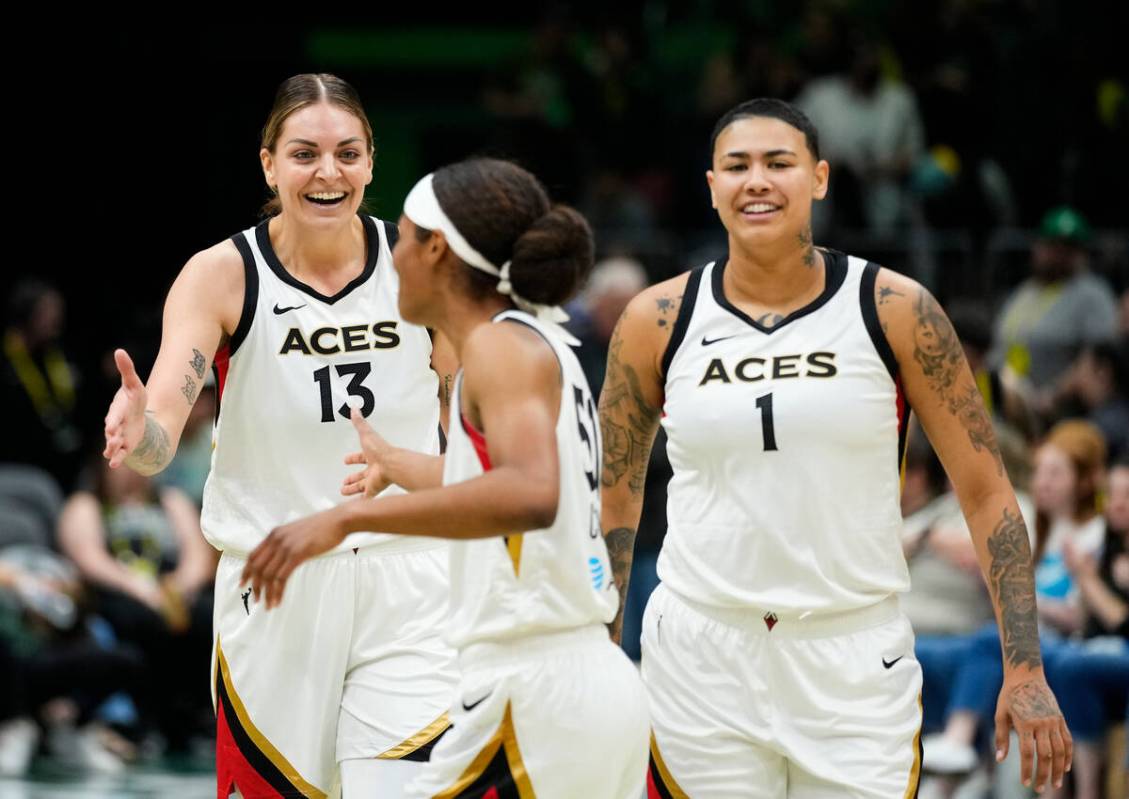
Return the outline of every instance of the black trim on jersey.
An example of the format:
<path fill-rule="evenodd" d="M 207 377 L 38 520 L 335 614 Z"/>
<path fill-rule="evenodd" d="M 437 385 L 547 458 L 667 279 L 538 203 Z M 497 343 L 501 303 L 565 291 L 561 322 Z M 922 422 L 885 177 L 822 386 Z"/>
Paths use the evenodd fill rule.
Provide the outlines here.
<path fill-rule="evenodd" d="M 648 768 L 650 779 L 650 784 L 654 786 L 655 791 L 660 799 L 673 799 L 673 794 L 663 780 L 662 776 L 654 757 L 653 753 L 649 753 Z"/>
<path fill-rule="evenodd" d="M 360 217 L 364 227 L 366 240 L 366 263 L 361 273 L 332 297 L 324 295 L 296 278 L 286 270 L 279 260 L 270 242 L 269 229 L 269 219 L 262 222 L 256 228 L 256 241 L 268 265 L 278 278 L 287 284 L 327 304 L 333 304 L 346 296 L 355 288 L 367 281 L 373 275 L 379 255 L 379 236 L 372 218 L 362 213 Z"/>
<path fill-rule="evenodd" d="M 724 295 L 723 282 L 724 269 L 728 262 L 728 258 L 718 261 L 713 270 L 712 287 L 714 298 L 719 305 L 751 326 L 764 333 L 770 335 L 781 329 L 790 323 L 819 309 L 831 299 L 842 285 L 847 275 L 847 256 L 840 252 L 820 247 L 819 251 L 823 254 L 823 260 L 825 264 L 825 286 L 821 294 L 810 303 L 792 312 L 776 325 L 769 327 L 761 325 L 731 303 Z"/>
<path fill-rule="evenodd" d="M 876 263 L 868 262 L 865 267 L 860 282 L 860 305 L 864 322 L 869 335 L 879 355 L 885 364 L 892 379 L 896 379 L 898 374 L 898 363 L 884 331 L 882 330 L 878 315 L 875 299 L 875 285 L 879 267 Z"/>
<path fill-rule="evenodd" d="M 228 694 L 222 677 L 217 669 L 216 690 L 217 701 L 222 705 L 228 729 L 237 748 L 250 767 L 282 797 L 299 797 L 303 795 L 269 759 L 265 753 L 255 744 L 241 724 Z"/>
<path fill-rule="evenodd" d="M 387 221 L 381 220 L 381 223 L 384 227 L 386 240 L 390 252 L 395 245 L 399 236 L 398 226 L 394 223 Z"/>
<path fill-rule="evenodd" d="M 683 292 L 681 303 L 674 324 L 671 337 L 664 352 L 661 362 L 661 377 L 664 384 L 674 356 L 685 337 L 697 299 L 700 284 L 706 265 L 702 265 L 691 271 Z M 728 259 L 726 255 L 714 263 L 720 263 Z"/>
<path fill-rule="evenodd" d="M 239 233 L 230 237 L 243 259 L 245 284 L 242 308 L 240 317 L 236 327 L 228 343 L 229 357 L 234 355 L 248 333 L 254 318 L 259 290 L 258 272 L 253 253 L 244 233 Z"/>

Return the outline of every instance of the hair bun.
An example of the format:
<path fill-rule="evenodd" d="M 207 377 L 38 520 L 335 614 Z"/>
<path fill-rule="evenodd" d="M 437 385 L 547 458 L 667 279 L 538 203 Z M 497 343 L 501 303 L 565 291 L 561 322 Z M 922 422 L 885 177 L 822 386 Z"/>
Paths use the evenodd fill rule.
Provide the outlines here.
<path fill-rule="evenodd" d="M 531 225 L 514 243 L 511 260 L 510 277 L 515 292 L 528 301 L 546 305 L 559 305 L 574 296 L 583 284 L 591 270 L 594 262 L 594 244 L 592 231 L 584 217 L 574 209 L 566 205 L 554 205 Z"/>

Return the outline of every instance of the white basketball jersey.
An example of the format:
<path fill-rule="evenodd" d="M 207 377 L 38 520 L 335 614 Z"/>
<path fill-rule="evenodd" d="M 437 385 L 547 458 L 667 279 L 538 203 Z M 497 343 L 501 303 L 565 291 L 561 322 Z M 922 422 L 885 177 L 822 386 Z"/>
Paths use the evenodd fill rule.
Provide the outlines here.
<path fill-rule="evenodd" d="M 404 322 L 398 311 L 398 276 L 392 264 L 389 233 L 395 235 L 395 226 L 362 215 L 368 246 L 364 271 L 333 297 L 322 295 L 287 272 L 272 249 L 266 221 L 232 237 L 244 260 L 246 285 L 242 315 L 236 331 L 215 357 L 218 399 L 212 466 L 205 488 L 201 521 L 205 536 L 216 548 L 248 554 L 274 527 L 339 504 L 342 478 L 356 467 L 343 465 L 343 456 L 360 448 L 349 418 L 350 404 L 358 406 L 374 428 L 394 445 L 426 453 L 439 453 L 438 377 L 430 366 L 431 341 L 427 329 Z M 404 546 L 403 537 L 358 533 L 349 535 L 335 551 L 371 545 Z M 387 493 L 403 493 L 393 485 Z"/>
<path fill-rule="evenodd" d="M 555 351 L 562 373 L 562 391 L 556 429 L 560 487 L 556 521 L 548 528 L 501 537 L 451 542 L 451 620 L 447 641 L 458 650 L 477 642 L 510 640 L 524 636 L 612 621 L 619 602 L 600 525 L 600 439 L 595 404 L 578 360 L 558 334 L 523 312 L 505 311 L 494 317 L 495 323 L 521 323 L 537 331 Z M 485 433 L 475 430 L 461 413 L 462 372 L 456 379 L 443 483 L 449 485 L 478 477 L 490 469 Z"/>
<path fill-rule="evenodd" d="M 668 498 L 668 531 L 658 564 L 659 577 L 675 593 L 710 606 L 764 608 L 786 613 L 840 611 L 869 605 L 910 586 L 901 547 L 900 472 L 908 414 L 894 356 L 879 324 L 873 295 L 878 266 L 832 251 L 823 251 L 827 285 L 819 297 L 769 329 L 757 323 L 726 300 L 722 287 L 726 258 L 692 271 L 663 364 L 665 378 L 664 424 L 673 472 Z"/>

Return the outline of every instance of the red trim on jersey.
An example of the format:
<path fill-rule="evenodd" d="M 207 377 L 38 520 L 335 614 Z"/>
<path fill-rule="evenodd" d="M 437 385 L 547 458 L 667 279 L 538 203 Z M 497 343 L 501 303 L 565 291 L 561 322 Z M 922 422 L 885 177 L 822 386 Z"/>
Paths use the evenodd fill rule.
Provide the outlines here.
<path fill-rule="evenodd" d="M 461 423 L 465 432 L 471 440 L 477 455 L 484 471 L 488 471 L 492 468 L 488 452 L 486 440 L 484 434 L 476 429 L 472 425 L 464 414 L 460 414 Z"/>
<path fill-rule="evenodd" d="M 222 401 L 222 396 L 228 373 L 230 358 L 230 347 L 225 345 L 216 352 L 213 362 L 213 365 L 216 371 L 216 376 L 217 404 Z"/>
<path fill-rule="evenodd" d="M 496 787 L 492 787 L 483 795 L 482 799 L 499 799 L 499 795 Z"/>
<path fill-rule="evenodd" d="M 905 457 L 908 441 L 908 427 L 910 411 L 907 402 L 904 388 L 900 374 L 895 378 L 896 404 L 898 427 L 898 438 L 897 465 L 899 474 L 903 473 L 905 462 Z"/>
<path fill-rule="evenodd" d="M 217 799 L 228 799 L 234 788 L 238 788 L 244 797 L 281 797 L 282 795 L 251 766 L 236 743 L 227 722 L 225 709 L 222 702 L 217 702 L 217 713 L 216 763 L 217 777 Z"/>

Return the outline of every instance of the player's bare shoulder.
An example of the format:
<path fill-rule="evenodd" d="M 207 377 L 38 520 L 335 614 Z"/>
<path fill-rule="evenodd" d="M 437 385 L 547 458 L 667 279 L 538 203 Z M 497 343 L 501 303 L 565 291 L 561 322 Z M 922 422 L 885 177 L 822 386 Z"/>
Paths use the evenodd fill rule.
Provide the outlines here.
<path fill-rule="evenodd" d="M 690 273 L 686 272 L 651 286 L 639 293 L 627 306 L 613 336 L 612 346 L 627 346 L 636 356 L 635 361 L 642 355 L 654 368 L 654 374 L 657 378 L 661 373 L 661 362 L 666 349 L 671 340 L 673 330 L 681 308 Z"/>
<path fill-rule="evenodd" d="M 900 363 L 904 363 L 903 356 L 912 357 L 918 324 L 924 308 L 927 316 L 933 308 L 940 313 L 940 308 L 928 290 L 915 280 L 885 267 L 879 268 L 874 284 L 874 301 L 881 329 Z"/>
<path fill-rule="evenodd" d="M 246 287 L 245 268 L 242 255 L 229 238 L 194 254 L 185 264 L 170 291 L 169 302 L 186 302 L 200 311 L 211 313 L 217 318 L 226 334 L 230 335 L 238 325 L 242 311 Z"/>

